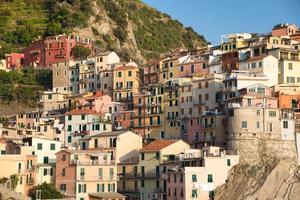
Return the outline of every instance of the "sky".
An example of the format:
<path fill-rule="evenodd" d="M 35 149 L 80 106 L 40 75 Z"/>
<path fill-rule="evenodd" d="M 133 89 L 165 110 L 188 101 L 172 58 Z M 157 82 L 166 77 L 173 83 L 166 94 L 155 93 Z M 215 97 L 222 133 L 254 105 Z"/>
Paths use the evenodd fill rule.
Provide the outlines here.
<path fill-rule="evenodd" d="M 178 20 L 186 26 L 191 26 L 197 32 L 203 35 L 210 42 L 215 45 L 219 44 L 220 42 L 221 35 L 232 33 L 244 32 L 253 33 L 266 33 L 270 32 L 274 25 L 280 23 L 287 23 L 300 25 L 300 0 L 142 0 L 147 4 L 163 12 L 168 14 L 173 18 Z"/>

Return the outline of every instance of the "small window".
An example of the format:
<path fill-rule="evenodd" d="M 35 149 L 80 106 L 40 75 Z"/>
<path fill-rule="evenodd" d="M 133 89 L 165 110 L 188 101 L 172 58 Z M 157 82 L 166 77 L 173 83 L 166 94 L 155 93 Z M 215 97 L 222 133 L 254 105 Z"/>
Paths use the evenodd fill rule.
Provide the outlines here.
<path fill-rule="evenodd" d="M 81 115 L 81 120 L 85 120 L 85 115 Z"/>
<path fill-rule="evenodd" d="M 289 63 L 288 68 L 289 70 L 293 70 L 293 63 Z"/>
<path fill-rule="evenodd" d="M 208 183 L 212 183 L 213 181 L 213 175 L 212 174 L 208 174 Z"/>
<path fill-rule="evenodd" d="M 194 198 L 198 197 L 197 192 L 198 191 L 193 189 L 192 192 L 192 197 Z"/>
<path fill-rule="evenodd" d="M 288 121 L 283 121 L 283 127 L 284 129 L 288 129 Z"/>
<path fill-rule="evenodd" d="M 242 121 L 242 128 L 247 128 L 247 121 Z"/>
<path fill-rule="evenodd" d="M 144 160 L 144 153 L 141 153 L 141 160 Z"/>
<path fill-rule="evenodd" d="M 71 121 L 72 119 L 72 115 L 68 115 L 68 120 Z"/>
<path fill-rule="evenodd" d="M 42 150 L 42 143 L 38 143 L 37 145 L 37 149 L 40 150 Z"/>
<path fill-rule="evenodd" d="M 156 159 L 158 159 L 160 158 L 160 153 L 158 152 L 156 152 L 156 157 L 155 155 Z"/>
<path fill-rule="evenodd" d="M 231 166 L 231 160 L 229 159 L 227 159 L 227 166 Z"/>
<path fill-rule="evenodd" d="M 196 174 L 192 174 L 192 182 L 197 182 L 197 175 Z"/>
<path fill-rule="evenodd" d="M 55 150 L 55 144 L 53 143 L 51 144 L 50 145 L 50 150 Z"/>
<path fill-rule="evenodd" d="M 272 117 L 276 117 L 276 111 L 269 111 L 269 116 Z"/>
<path fill-rule="evenodd" d="M 131 77 L 132 75 L 132 71 L 128 71 L 128 76 Z"/>

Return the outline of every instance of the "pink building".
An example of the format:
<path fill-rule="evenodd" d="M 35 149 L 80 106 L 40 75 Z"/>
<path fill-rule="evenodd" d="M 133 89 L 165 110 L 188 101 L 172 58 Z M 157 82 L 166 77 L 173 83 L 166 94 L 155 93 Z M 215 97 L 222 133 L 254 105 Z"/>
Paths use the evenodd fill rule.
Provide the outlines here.
<path fill-rule="evenodd" d="M 202 124 L 199 123 L 199 118 L 195 117 L 189 119 L 187 124 L 185 125 L 187 126 L 185 138 L 186 142 L 193 146 L 195 148 L 201 147 L 200 146 L 200 141 L 204 141 L 203 127 Z"/>
<path fill-rule="evenodd" d="M 91 49 L 93 48 L 93 42 L 88 38 L 77 36 L 71 35 L 73 36 L 60 35 L 56 35 L 58 36 L 53 36 L 47 37 L 41 40 L 36 41 L 29 45 L 24 51 L 24 67 L 33 66 L 37 66 L 42 67 L 51 68 L 53 63 L 66 62 L 73 59 L 73 55 L 72 50 L 77 44 L 87 47 Z"/>
<path fill-rule="evenodd" d="M 198 75 L 206 75 L 209 73 L 208 64 L 209 60 L 209 56 L 205 54 L 200 54 L 202 55 L 192 55 L 185 61 L 181 64 L 175 67 L 179 68 L 177 69 L 178 73 L 177 77 L 184 77 L 193 75 L 197 74 Z"/>
<path fill-rule="evenodd" d="M 294 24 L 282 24 L 278 26 L 277 26 L 272 29 L 272 36 L 289 36 L 295 34 L 296 34 L 296 32 L 300 29 Z"/>
<path fill-rule="evenodd" d="M 22 66 L 24 57 L 24 54 L 22 53 L 10 53 L 12 54 L 7 54 L 5 55 L 6 59 L 6 68 L 9 69 L 18 69 Z"/>
<path fill-rule="evenodd" d="M 67 197 L 71 198 L 75 198 L 77 200 L 104 199 L 111 199 L 110 197 L 116 196 L 115 200 L 116 199 L 125 199 L 125 196 L 121 195 L 117 193 L 117 166 L 115 162 L 110 159 L 110 153 L 102 152 L 98 150 L 62 150 L 56 154 L 57 161 L 56 164 L 56 188 Z"/>
<path fill-rule="evenodd" d="M 278 98 L 272 96 L 272 90 L 270 87 L 260 84 L 256 84 L 246 88 L 240 89 L 239 92 L 239 96 L 237 97 L 232 98 L 226 101 L 228 105 L 228 107 L 259 107 L 274 108 L 278 108 Z"/>

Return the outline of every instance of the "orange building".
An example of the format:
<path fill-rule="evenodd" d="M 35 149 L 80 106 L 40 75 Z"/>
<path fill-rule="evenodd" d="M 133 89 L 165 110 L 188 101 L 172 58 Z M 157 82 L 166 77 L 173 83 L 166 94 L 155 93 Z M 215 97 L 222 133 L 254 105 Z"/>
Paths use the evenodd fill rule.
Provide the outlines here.
<path fill-rule="evenodd" d="M 113 100 L 115 101 L 122 102 L 126 102 L 129 110 L 133 110 L 133 94 L 138 94 L 141 84 L 141 77 L 140 71 L 136 63 L 132 62 L 124 64 L 118 64 L 114 67 L 113 72 Z"/>

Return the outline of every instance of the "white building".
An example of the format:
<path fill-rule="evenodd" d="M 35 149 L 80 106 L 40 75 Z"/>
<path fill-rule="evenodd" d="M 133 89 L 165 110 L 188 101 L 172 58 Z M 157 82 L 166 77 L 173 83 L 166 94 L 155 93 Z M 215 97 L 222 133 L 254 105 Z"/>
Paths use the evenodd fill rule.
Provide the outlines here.
<path fill-rule="evenodd" d="M 268 86 L 273 86 L 278 84 L 278 59 L 271 55 L 267 55 L 269 56 L 262 56 L 249 58 L 248 60 L 241 62 L 240 63 L 240 70 L 249 72 L 250 76 L 259 77 L 264 77 L 268 78 L 268 82 L 267 83 Z"/>
<path fill-rule="evenodd" d="M 25 146 L 29 146 L 32 147 L 32 155 L 36 155 L 37 157 L 37 171 L 38 169 L 37 176 L 37 185 L 42 183 L 45 182 L 50 183 L 54 183 L 55 181 L 55 173 L 56 155 L 55 155 L 61 148 L 61 142 L 59 141 L 52 140 L 40 138 L 30 137 L 32 138 L 24 138 L 23 141 Z"/>
<path fill-rule="evenodd" d="M 69 147 L 74 146 L 76 147 L 79 143 L 78 144 L 78 139 L 86 135 L 92 135 L 101 132 L 107 132 L 112 131 L 112 124 L 104 121 L 103 120 L 100 116 L 100 114 L 94 111 L 90 110 L 73 110 L 65 114 L 65 141 L 64 145 Z"/>

